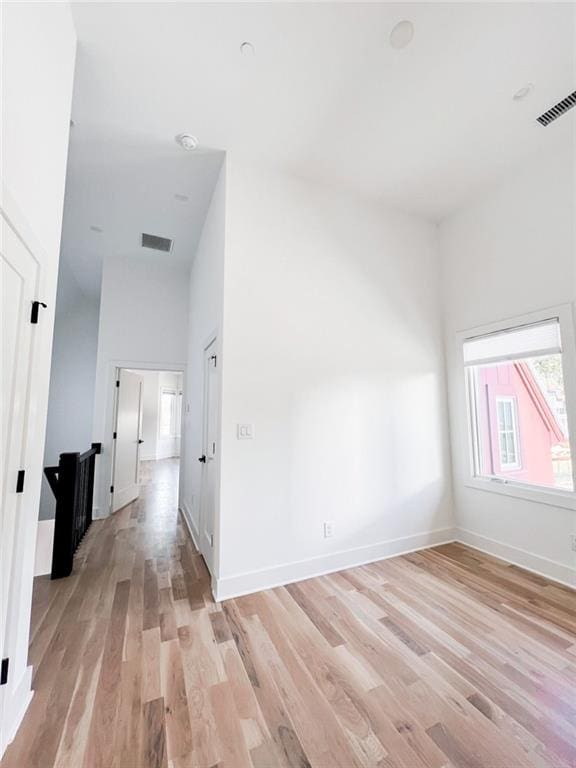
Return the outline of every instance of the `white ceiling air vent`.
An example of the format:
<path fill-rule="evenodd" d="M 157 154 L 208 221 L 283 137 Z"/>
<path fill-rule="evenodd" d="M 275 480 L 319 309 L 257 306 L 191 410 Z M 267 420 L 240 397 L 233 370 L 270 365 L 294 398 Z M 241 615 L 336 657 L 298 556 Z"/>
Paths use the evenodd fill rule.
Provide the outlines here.
<path fill-rule="evenodd" d="M 141 242 L 142 247 L 164 252 L 169 252 L 172 250 L 173 240 L 171 239 L 145 233 L 142 233 Z"/>
<path fill-rule="evenodd" d="M 538 117 L 537 120 L 541 125 L 546 126 L 564 114 L 573 107 L 576 106 L 576 90 Z"/>

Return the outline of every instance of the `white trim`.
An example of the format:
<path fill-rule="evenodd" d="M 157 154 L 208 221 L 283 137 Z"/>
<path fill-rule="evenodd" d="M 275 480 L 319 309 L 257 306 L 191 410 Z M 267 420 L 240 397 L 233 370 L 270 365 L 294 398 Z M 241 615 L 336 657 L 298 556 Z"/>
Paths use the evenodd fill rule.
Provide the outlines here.
<path fill-rule="evenodd" d="M 0 757 L 1 759 L 6 748 L 13 740 L 22 722 L 34 693 L 32 689 L 32 666 L 27 666 L 25 671 L 15 689 L 6 688 L 3 692 L 3 697 L 1 701 L 2 709 L 2 726 L 0 729 Z"/>
<path fill-rule="evenodd" d="M 55 519 L 38 520 L 36 544 L 34 577 L 51 573 L 53 544 L 54 536 Z"/>
<path fill-rule="evenodd" d="M 109 516 L 108 513 L 102 513 L 101 508 L 98 506 L 94 506 L 92 512 L 92 519 L 95 520 L 101 520 L 105 519 Z"/>
<path fill-rule="evenodd" d="M 572 588 L 576 588 L 576 570 L 565 564 L 551 559 L 536 555 L 525 550 L 481 535 L 465 529 L 455 528 L 455 540 L 473 548 L 534 573 Z"/>
<path fill-rule="evenodd" d="M 175 363 L 120 359 L 109 359 L 104 363 L 105 378 L 106 382 L 105 387 L 103 427 L 104 433 L 94 442 L 102 442 L 102 459 L 96 463 L 95 492 L 94 499 L 98 500 L 100 509 L 97 519 L 103 519 L 112 514 L 111 502 L 113 497 L 108 488 L 112 485 L 112 480 L 114 468 L 114 448 L 112 436 L 116 419 L 115 409 L 117 398 L 117 389 L 115 383 L 118 374 L 117 369 L 133 369 L 151 371 L 181 372 L 183 376 L 183 389 L 185 385 L 186 373 L 186 363 L 180 362 Z M 97 517 L 93 507 L 93 519 Z M 98 434 L 99 430 L 95 428 L 94 435 Z M 110 462 L 106 461 L 106 456 L 110 456 Z"/>
<path fill-rule="evenodd" d="M 331 573 L 447 543 L 454 541 L 454 528 L 448 527 L 396 539 L 389 540 L 366 546 L 319 556 L 273 567 L 231 576 L 213 579 L 213 593 L 217 602 Z"/>
<path fill-rule="evenodd" d="M 572 491 L 551 488 L 547 489 L 542 486 L 531 486 L 514 481 L 510 481 L 500 477 L 471 477 L 462 482 L 465 487 L 485 492 L 496 493 L 549 506 L 557 507 L 576 511 L 576 494 Z"/>
<path fill-rule="evenodd" d="M 197 550 L 200 551 L 198 545 L 200 536 L 197 528 L 194 523 L 193 518 L 187 504 L 183 500 L 179 507 L 179 511 L 183 518 L 187 529 L 194 544 Z"/>
<path fill-rule="evenodd" d="M 572 302 L 547 308 L 527 314 L 456 332 L 457 350 L 457 368 L 465 389 L 466 405 L 466 424 L 468 451 L 468 475 L 462 483 L 467 487 L 477 490 L 493 492 L 542 504 L 576 510 L 576 461 L 573 461 L 573 478 L 574 490 L 570 491 L 542 486 L 522 484 L 514 480 L 499 477 L 493 478 L 476 475 L 475 436 L 471 427 L 474 415 L 470 395 L 470 386 L 465 371 L 472 369 L 464 364 L 462 350 L 464 342 L 471 337 L 484 335 L 549 320 L 554 317 L 558 318 L 562 343 L 562 362 L 566 399 L 567 420 L 571 448 L 576 447 L 576 320 Z"/>

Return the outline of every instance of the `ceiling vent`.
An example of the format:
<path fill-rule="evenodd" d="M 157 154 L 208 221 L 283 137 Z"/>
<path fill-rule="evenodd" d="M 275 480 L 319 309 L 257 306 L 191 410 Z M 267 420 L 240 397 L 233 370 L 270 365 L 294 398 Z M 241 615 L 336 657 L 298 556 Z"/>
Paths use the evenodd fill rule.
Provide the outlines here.
<path fill-rule="evenodd" d="M 169 252 L 172 250 L 173 240 L 171 239 L 150 234 L 142 233 L 141 242 L 142 247 L 164 252 Z"/>
<path fill-rule="evenodd" d="M 560 117 L 576 105 L 576 90 L 537 118 L 537 120 L 541 125 L 546 126 Z"/>

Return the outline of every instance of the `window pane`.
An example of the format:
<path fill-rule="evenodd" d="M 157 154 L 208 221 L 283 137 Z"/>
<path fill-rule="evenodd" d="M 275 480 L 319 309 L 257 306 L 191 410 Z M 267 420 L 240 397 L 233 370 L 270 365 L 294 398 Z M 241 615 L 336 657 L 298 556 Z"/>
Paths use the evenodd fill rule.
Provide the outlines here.
<path fill-rule="evenodd" d="M 175 392 L 166 391 L 161 392 L 160 408 L 159 431 L 160 436 L 165 437 L 170 437 L 173 433 L 173 413 L 175 396 Z"/>
<path fill-rule="evenodd" d="M 473 384 L 476 444 L 476 473 L 481 476 L 495 476 L 522 483 L 573 490 L 572 464 L 568 428 L 565 393 L 561 353 L 537 356 L 468 367 L 468 372 Z"/>

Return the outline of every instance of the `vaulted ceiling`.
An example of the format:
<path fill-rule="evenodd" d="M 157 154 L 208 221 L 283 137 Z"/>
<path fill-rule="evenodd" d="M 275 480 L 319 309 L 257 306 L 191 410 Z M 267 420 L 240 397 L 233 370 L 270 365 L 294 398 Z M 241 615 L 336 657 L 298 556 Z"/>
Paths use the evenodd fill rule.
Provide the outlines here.
<path fill-rule="evenodd" d="M 224 151 L 245 155 L 252 160 L 320 183 L 345 187 L 353 193 L 438 221 L 487 185 L 533 156 L 570 140 L 575 130 L 574 113 L 543 129 L 535 117 L 575 89 L 575 5 L 564 3 L 101 3 L 74 3 L 73 13 L 79 39 L 64 244 L 90 291 L 99 281 L 95 269 L 104 252 L 127 252 L 136 247 L 135 232 L 148 231 L 176 239 L 172 259 L 191 259 Z M 390 46 L 389 35 L 395 24 L 405 18 L 414 24 L 415 34 L 410 46 L 399 50 Z M 174 135 L 185 130 L 198 136 L 201 150 L 186 154 L 174 143 Z M 535 87 L 524 100 L 514 100 L 514 94 L 529 83 Z M 254 56 L 242 56 L 239 45 L 246 40 L 253 44 Z M 187 195 L 189 201 L 176 201 L 174 194 Z M 102 234 L 89 230 L 90 224 L 103 228 Z"/>

